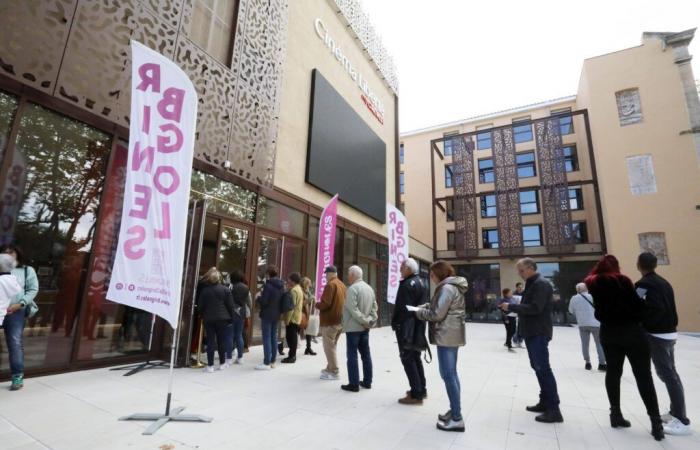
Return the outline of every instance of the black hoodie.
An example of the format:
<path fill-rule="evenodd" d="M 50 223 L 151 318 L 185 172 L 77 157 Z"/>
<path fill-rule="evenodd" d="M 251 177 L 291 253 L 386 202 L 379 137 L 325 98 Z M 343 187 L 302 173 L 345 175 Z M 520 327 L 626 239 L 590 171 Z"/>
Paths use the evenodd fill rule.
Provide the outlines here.
<path fill-rule="evenodd" d="M 676 332 L 678 321 L 673 288 L 665 279 L 654 272 L 651 272 L 641 278 L 635 285 L 637 294 L 642 300 L 644 306 L 642 314 L 642 323 L 647 332 L 654 334 L 669 333 Z"/>
<path fill-rule="evenodd" d="M 260 306 L 260 315 L 261 319 L 271 321 L 276 321 L 280 319 L 281 313 L 281 299 L 284 292 L 284 282 L 279 278 L 272 278 L 267 280 L 263 288 L 260 298 L 258 299 L 258 303 Z"/>

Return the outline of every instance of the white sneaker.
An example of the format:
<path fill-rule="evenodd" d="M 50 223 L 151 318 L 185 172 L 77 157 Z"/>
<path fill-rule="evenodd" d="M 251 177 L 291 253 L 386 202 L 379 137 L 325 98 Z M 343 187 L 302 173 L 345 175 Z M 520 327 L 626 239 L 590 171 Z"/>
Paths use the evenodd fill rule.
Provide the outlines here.
<path fill-rule="evenodd" d="M 227 367 L 231 367 L 229 366 L 233 365 L 233 359 L 226 359 L 225 363 Z"/>
<path fill-rule="evenodd" d="M 271 363 L 270 366 L 271 369 L 274 369 L 276 367 L 275 363 Z"/>
<path fill-rule="evenodd" d="M 244 364 L 243 363 L 243 359 L 241 358 L 237 358 L 234 363 L 238 365 Z"/>
<path fill-rule="evenodd" d="M 220 364 L 219 369 L 221 371 L 222 371 L 228 368 L 229 366 L 229 364 L 227 363 L 223 363 L 225 364 Z"/>
<path fill-rule="evenodd" d="M 271 370 L 271 369 L 270 365 L 262 364 L 260 364 L 255 367 L 255 370 L 267 371 Z"/>
<path fill-rule="evenodd" d="M 677 418 L 673 417 L 671 421 L 663 425 L 663 427 L 665 434 L 679 436 L 686 436 L 692 434 L 690 426 L 684 424 L 679 420 Z"/>
<path fill-rule="evenodd" d="M 329 372 L 324 372 L 326 373 L 322 373 L 320 377 L 321 380 L 328 380 L 332 381 L 339 380 L 340 378 L 338 374 L 334 374 Z"/>
<path fill-rule="evenodd" d="M 204 368 L 204 372 L 207 373 L 214 373 L 214 366 L 208 366 Z"/>
<path fill-rule="evenodd" d="M 456 421 L 450 418 L 450 420 L 446 422 L 438 421 L 435 426 L 442 431 L 463 432 L 465 431 L 465 425 L 463 420 Z"/>
<path fill-rule="evenodd" d="M 664 424 L 671 422 L 674 418 L 669 411 L 669 413 L 661 415 L 661 419 Z"/>

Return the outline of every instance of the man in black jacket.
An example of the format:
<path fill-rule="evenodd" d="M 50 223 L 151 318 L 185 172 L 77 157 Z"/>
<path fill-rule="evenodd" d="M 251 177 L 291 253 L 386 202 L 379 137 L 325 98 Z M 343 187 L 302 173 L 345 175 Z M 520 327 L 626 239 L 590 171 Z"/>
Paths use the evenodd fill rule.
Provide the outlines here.
<path fill-rule="evenodd" d="M 672 435 L 691 435 L 690 422 L 686 415 L 686 411 L 683 385 L 675 367 L 674 349 L 677 338 L 677 330 L 678 318 L 675 303 L 673 287 L 667 281 L 656 273 L 657 259 L 652 253 L 646 252 L 639 255 L 637 265 L 642 277 L 635 285 L 637 295 L 642 299 L 644 306 L 642 322 L 644 327 L 648 334 L 652 359 L 658 376 L 666 385 L 671 403 L 670 413 L 662 417 L 664 421 L 664 433 Z"/>
<path fill-rule="evenodd" d="M 427 395 L 426 382 L 421 357 L 421 351 L 414 346 L 419 334 L 425 335 L 425 322 L 416 320 L 414 313 L 408 311 L 406 305 L 417 306 L 424 303 L 425 289 L 418 274 L 418 263 L 412 258 L 408 258 L 400 267 L 402 278 L 398 290 L 392 318 L 392 329 L 395 331 L 401 359 L 411 388 L 404 398 L 399 399 L 399 403 L 409 405 L 422 404 L 423 400 Z"/>
<path fill-rule="evenodd" d="M 525 408 L 531 412 L 543 413 L 536 417 L 536 421 L 547 423 L 564 422 L 560 411 L 556 380 L 550 366 L 549 359 L 548 345 L 552 337 L 552 304 L 553 290 L 551 284 L 538 273 L 535 261 L 529 258 L 524 258 L 517 262 L 518 272 L 521 278 L 526 281 L 520 305 L 512 305 L 505 303 L 499 305 L 504 312 L 511 311 L 518 313 L 520 324 L 520 333 L 524 337 L 531 366 L 535 372 L 541 390 L 539 402 L 535 405 Z"/>

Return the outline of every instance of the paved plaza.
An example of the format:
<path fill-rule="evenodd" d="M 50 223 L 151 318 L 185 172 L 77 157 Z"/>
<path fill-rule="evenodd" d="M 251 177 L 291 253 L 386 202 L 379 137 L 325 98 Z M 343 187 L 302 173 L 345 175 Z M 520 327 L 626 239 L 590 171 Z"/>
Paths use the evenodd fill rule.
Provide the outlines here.
<path fill-rule="evenodd" d="M 273 372 L 259 372 L 252 369 L 261 358 L 261 347 L 252 348 L 244 365 L 210 375 L 194 369 L 176 370 L 174 406 L 187 406 L 186 412 L 208 415 L 215 419 L 211 424 L 168 424 L 153 437 L 140 434 L 148 424 L 117 422 L 118 417 L 135 412 L 158 412 L 164 406 L 168 371 L 155 369 L 129 377 L 103 369 L 29 379 L 23 392 L 0 391 L 0 448 L 5 450 L 56 449 L 142 449 L 165 450 L 188 449 L 378 449 L 454 449 L 598 449 L 699 449 L 700 445 L 700 338 L 682 335 L 677 344 L 677 364 L 685 384 L 689 418 L 695 421 L 695 433 L 689 437 L 670 437 L 658 444 L 648 435 L 649 424 L 628 367 L 623 380 L 623 409 L 633 428 L 622 431 L 609 428 L 603 373 L 584 371 L 576 328 L 557 327 L 551 349 L 553 367 L 557 378 L 565 423 L 554 425 L 538 424 L 524 406 L 536 402 L 538 389 L 524 349 L 510 354 L 502 346 L 503 326 L 494 324 L 468 324 L 468 346 L 461 351 L 459 365 L 464 413 L 468 429 L 466 433 L 444 433 L 435 429 L 436 414 L 446 411 L 448 405 L 436 361 L 427 366 L 429 398 L 423 406 L 402 406 L 396 402 L 407 387 L 390 328 L 372 330 L 371 341 L 375 371 L 374 388 L 356 394 L 340 391 L 340 383 L 318 380 L 324 356 L 302 356 L 294 366 L 279 365 Z M 668 409 L 668 397 L 662 384 L 656 379 L 662 412 Z"/>

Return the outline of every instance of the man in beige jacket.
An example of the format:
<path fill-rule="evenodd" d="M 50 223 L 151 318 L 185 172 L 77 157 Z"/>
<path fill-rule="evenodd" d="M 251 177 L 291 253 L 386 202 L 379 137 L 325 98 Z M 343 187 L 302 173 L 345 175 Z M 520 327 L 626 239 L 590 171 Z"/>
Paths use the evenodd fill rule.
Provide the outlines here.
<path fill-rule="evenodd" d="M 325 274 L 327 283 L 323 290 L 320 301 L 315 305 L 320 312 L 320 327 L 323 340 L 323 346 L 327 361 L 327 367 L 321 371 L 321 380 L 339 380 L 339 371 L 336 352 L 338 340 L 342 332 L 342 313 L 345 302 L 346 292 L 346 286 L 337 277 L 337 268 L 333 266 L 328 266 L 325 270 Z"/>

